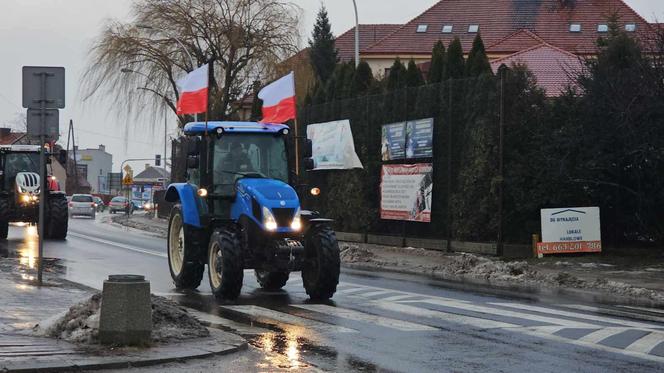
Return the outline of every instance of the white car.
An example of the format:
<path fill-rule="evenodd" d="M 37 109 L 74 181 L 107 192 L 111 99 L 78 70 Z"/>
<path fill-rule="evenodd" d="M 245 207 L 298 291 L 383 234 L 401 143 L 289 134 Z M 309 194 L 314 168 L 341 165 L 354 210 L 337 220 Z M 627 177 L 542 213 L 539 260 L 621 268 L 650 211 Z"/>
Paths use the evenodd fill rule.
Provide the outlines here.
<path fill-rule="evenodd" d="M 96 206 L 93 195 L 88 194 L 74 194 L 71 199 L 68 205 L 69 207 L 69 216 L 72 217 L 77 215 L 80 216 L 88 216 L 93 219 L 95 219 L 96 213 Z"/>

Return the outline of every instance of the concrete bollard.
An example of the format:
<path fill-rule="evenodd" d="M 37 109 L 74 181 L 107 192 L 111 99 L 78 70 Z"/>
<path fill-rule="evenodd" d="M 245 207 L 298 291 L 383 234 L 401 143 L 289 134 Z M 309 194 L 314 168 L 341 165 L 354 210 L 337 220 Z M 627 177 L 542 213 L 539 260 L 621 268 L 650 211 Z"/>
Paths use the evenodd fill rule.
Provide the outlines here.
<path fill-rule="evenodd" d="M 145 280 L 144 276 L 136 275 L 110 275 L 108 279 L 104 281 L 99 326 L 99 339 L 102 344 L 109 345 L 146 345 L 151 342 L 152 316 L 150 289 L 149 281 Z"/>

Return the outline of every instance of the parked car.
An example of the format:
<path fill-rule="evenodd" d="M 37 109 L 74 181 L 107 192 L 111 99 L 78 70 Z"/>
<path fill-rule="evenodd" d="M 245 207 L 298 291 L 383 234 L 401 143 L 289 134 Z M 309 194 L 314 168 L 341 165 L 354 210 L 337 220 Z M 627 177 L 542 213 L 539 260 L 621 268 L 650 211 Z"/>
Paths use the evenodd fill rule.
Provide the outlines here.
<path fill-rule="evenodd" d="M 105 210 L 106 206 L 101 198 L 97 196 L 94 196 L 94 201 L 96 205 L 96 211 L 98 212 L 102 212 Z"/>
<path fill-rule="evenodd" d="M 68 205 L 69 207 L 69 215 L 70 217 L 78 215 L 79 216 L 88 216 L 94 219 L 96 215 L 96 207 L 93 196 L 89 194 L 73 194 Z"/>
<path fill-rule="evenodd" d="M 121 196 L 117 196 L 112 198 L 109 204 L 109 212 L 114 215 L 116 212 L 125 213 L 127 212 L 132 213 L 133 211 L 133 204 L 129 202 L 127 198 Z"/>

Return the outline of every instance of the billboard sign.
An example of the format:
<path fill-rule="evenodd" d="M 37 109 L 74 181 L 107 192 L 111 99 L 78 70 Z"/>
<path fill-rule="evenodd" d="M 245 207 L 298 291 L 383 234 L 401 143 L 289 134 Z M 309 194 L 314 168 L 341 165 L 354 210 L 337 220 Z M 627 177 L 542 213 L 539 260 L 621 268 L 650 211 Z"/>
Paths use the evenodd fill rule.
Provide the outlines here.
<path fill-rule="evenodd" d="M 424 119 L 383 125 L 382 129 L 381 148 L 381 160 L 386 161 L 406 159 L 427 158 L 433 157 L 433 118 Z"/>
<path fill-rule="evenodd" d="M 601 252 L 600 212 L 599 207 L 574 207 L 572 208 L 542 209 L 541 213 L 542 242 L 538 244 L 538 254 L 568 253 L 585 252 Z"/>
<path fill-rule="evenodd" d="M 381 206 L 380 211 L 381 219 L 423 222 L 431 222 L 431 211 L 433 183 L 433 167 L 431 163 L 424 163 L 420 164 L 388 165 L 382 165 L 380 189 L 381 193 Z"/>
<path fill-rule="evenodd" d="M 307 138 L 312 141 L 313 149 L 312 157 L 314 161 L 315 166 L 314 170 L 322 170 L 345 169 L 363 168 L 362 164 L 356 153 L 349 119 L 331 122 L 311 124 L 307 126 Z"/>

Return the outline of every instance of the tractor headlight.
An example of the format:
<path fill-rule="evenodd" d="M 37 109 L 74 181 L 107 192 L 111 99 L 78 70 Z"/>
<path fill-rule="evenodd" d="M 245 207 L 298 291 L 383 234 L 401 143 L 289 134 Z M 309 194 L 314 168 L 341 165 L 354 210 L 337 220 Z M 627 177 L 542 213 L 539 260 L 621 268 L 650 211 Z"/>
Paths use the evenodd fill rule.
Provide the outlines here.
<path fill-rule="evenodd" d="M 290 226 L 293 231 L 297 231 L 301 230 L 302 226 L 301 220 L 301 216 L 300 209 L 298 209 L 291 223 L 291 226 Z"/>
<path fill-rule="evenodd" d="M 21 201 L 24 203 L 29 203 L 31 199 L 31 196 L 26 194 L 22 194 L 24 195 L 21 195 Z"/>
<path fill-rule="evenodd" d="M 268 231 L 276 231 L 278 226 L 275 218 L 271 211 L 266 207 L 264 206 L 262 210 L 263 218 L 263 223 L 265 227 Z"/>

